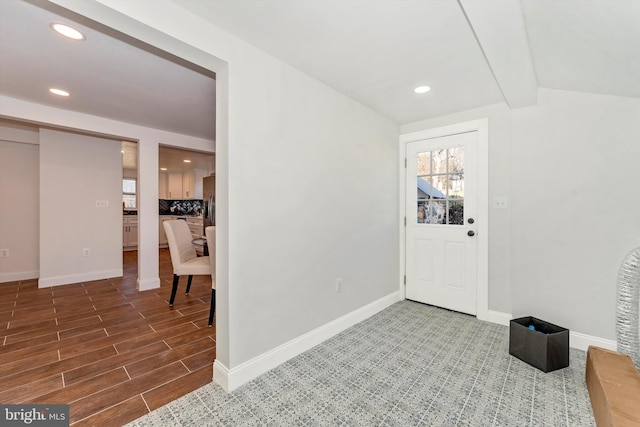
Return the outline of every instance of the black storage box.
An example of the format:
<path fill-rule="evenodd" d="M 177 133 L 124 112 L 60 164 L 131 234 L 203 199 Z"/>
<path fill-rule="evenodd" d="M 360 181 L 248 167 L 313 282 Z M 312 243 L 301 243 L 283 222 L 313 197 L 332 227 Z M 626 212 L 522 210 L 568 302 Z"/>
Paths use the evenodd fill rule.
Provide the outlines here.
<path fill-rule="evenodd" d="M 510 320 L 510 327 L 509 354 L 514 356 L 546 373 L 569 366 L 569 330 L 536 318 L 531 316 Z M 532 325 L 534 330 L 530 329 Z"/>

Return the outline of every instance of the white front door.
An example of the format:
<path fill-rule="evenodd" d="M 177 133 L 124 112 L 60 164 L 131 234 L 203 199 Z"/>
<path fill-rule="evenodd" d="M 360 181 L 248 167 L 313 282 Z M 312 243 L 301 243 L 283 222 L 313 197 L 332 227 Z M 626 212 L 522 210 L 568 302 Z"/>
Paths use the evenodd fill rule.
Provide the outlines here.
<path fill-rule="evenodd" d="M 473 315 L 477 314 L 477 225 L 476 216 L 478 208 L 478 131 L 472 131 L 410 142 L 406 146 L 406 251 L 406 282 L 405 297 L 409 299 Z"/>

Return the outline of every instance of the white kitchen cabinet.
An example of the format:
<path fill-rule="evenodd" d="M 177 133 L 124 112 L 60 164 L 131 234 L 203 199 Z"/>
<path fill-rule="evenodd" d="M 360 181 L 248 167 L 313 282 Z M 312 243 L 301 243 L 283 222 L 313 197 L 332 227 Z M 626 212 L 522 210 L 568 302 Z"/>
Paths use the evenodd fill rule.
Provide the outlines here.
<path fill-rule="evenodd" d="M 166 198 L 171 199 L 179 199 L 183 198 L 183 173 L 168 173 L 168 189 Z"/>
<path fill-rule="evenodd" d="M 194 170 L 190 171 L 183 174 L 182 182 L 183 188 L 182 197 L 186 199 L 203 199 L 203 192 L 202 179 L 207 175 L 207 171 L 199 169 Z"/>
<path fill-rule="evenodd" d="M 206 170 L 197 169 L 193 172 L 195 172 L 194 196 L 195 199 L 203 199 L 203 178 L 209 174 Z"/>
<path fill-rule="evenodd" d="M 138 220 L 137 216 L 125 216 L 123 219 L 123 250 L 133 250 L 137 249 L 138 243 Z"/>
<path fill-rule="evenodd" d="M 194 198 L 195 190 L 195 175 L 194 171 L 189 171 L 191 172 L 184 173 L 182 177 L 182 198 L 189 199 Z"/>
<path fill-rule="evenodd" d="M 161 199 L 167 199 L 168 197 L 168 180 L 167 173 L 165 172 L 161 172 L 159 173 L 159 177 L 158 184 L 159 182 L 158 194 L 158 198 Z"/>

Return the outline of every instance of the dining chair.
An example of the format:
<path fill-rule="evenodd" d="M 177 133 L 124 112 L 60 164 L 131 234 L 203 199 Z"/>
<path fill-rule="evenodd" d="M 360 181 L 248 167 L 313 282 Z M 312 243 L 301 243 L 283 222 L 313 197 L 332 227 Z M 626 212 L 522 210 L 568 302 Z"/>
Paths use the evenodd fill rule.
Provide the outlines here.
<path fill-rule="evenodd" d="M 169 306 L 173 306 L 178 286 L 180 276 L 188 275 L 188 279 L 186 293 L 188 296 L 191 285 L 193 275 L 207 275 L 211 274 L 211 264 L 208 256 L 198 257 L 192 242 L 192 235 L 186 221 L 182 220 L 170 220 L 162 222 L 167 237 L 173 269 L 173 283 Z"/>
<path fill-rule="evenodd" d="M 216 255 L 215 246 L 215 226 L 209 226 L 205 228 L 205 235 L 206 237 L 211 271 L 212 283 L 211 301 L 209 318 L 208 325 L 212 327 L 215 310 L 216 301 L 215 278 L 216 271 L 215 264 Z"/>

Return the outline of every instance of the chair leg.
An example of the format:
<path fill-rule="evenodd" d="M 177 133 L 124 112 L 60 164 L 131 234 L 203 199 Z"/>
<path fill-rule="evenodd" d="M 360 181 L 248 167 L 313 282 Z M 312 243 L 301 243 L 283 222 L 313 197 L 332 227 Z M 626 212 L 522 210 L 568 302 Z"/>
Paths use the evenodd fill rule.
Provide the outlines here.
<path fill-rule="evenodd" d="M 212 325 L 215 311 L 216 299 L 216 294 L 215 289 L 212 289 L 211 301 L 209 318 L 208 325 L 210 328 Z"/>
<path fill-rule="evenodd" d="M 188 277 L 188 281 L 186 289 L 186 295 L 189 295 L 191 285 L 192 281 L 192 275 L 189 275 Z"/>
<path fill-rule="evenodd" d="M 173 305 L 177 290 L 178 287 L 179 277 L 178 275 L 174 274 L 173 279 L 173 283 L 171 295 L 169 303 L 169 306 L 173 306 Z"/>

